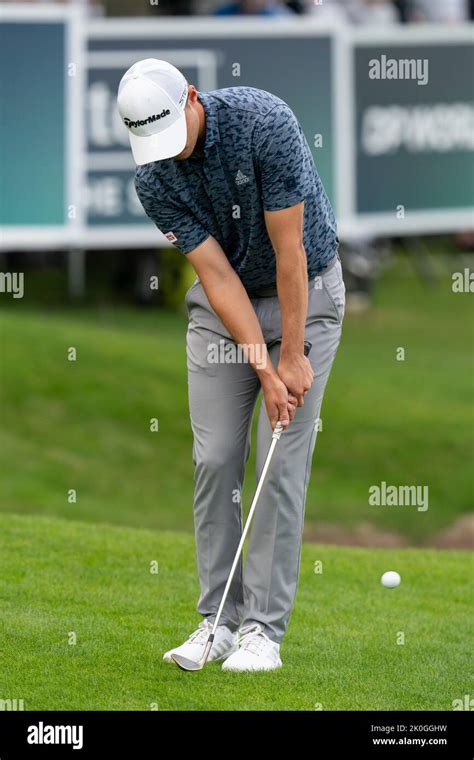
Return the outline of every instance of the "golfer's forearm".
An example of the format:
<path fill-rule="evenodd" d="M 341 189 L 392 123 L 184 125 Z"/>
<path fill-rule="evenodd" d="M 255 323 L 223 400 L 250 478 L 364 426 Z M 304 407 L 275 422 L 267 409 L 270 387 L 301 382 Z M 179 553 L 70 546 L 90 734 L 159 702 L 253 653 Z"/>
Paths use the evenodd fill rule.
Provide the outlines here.
<path fill-rule="evenodd" d="M 205 241 L 188 254 L 188 259 L 196 271 L 206 294 L 210 304 L 236 343 L 242 347 L 247 360 L 257 373 L 262 385 L 277 378 L 277 373 L 271 363 L 258 319 L 242 282 L 230 264 L 221 246 L 213 237 L 209 236 Z"/>
<path fill-rule="evenodd" d="M 277 256 L 277 285 L 282 323 L 282 336 L 281 353 L 282 357 L 304 352 L 304 340 L 305 326 L 308 307 L 308 287 L 307 260 L 303 245 L 281 253 Z"/>
<path fill-rule="evenodd" d="M 247 359 L 258 375 L 262 383 L 277 374 L 267 353 L 266 346 L 261 328 L 257 317 L 246 291 L 236 273 L 230 272 L 222 277 L 205 277 L 201 280 L 210 304 L 238 345 L 242 346 Z"/>

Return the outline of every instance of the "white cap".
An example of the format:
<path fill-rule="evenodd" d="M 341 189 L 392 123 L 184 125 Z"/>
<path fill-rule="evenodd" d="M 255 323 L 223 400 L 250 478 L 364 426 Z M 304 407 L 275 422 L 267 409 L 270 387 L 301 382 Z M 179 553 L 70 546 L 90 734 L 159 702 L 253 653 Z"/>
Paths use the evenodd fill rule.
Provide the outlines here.
<path fill-rule="evenodd" d="M 118 91 L 118 108 L 123 121 L 128 129 L 132 151 L 136 164 L 141 165 L 175 156 L 182 152 L 186 144 L 187 130 L 184 110 L 187 98 L 188 85 L 184 76 L 178 69 L 165 61 L 150 58 L 135 63 L 122 77 Z"/>

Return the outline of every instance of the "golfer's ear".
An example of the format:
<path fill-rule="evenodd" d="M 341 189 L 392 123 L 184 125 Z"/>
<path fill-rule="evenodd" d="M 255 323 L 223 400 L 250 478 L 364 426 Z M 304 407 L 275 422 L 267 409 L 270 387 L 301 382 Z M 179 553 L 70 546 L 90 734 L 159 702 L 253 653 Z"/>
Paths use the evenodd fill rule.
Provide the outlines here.
<path fill-rule="evenodd" d="M 186 106 L 191 102 L 193 103 L 196 102 L 198 92 L 195 86 L 191 84 L 188 84 L 188 96 Z"/>

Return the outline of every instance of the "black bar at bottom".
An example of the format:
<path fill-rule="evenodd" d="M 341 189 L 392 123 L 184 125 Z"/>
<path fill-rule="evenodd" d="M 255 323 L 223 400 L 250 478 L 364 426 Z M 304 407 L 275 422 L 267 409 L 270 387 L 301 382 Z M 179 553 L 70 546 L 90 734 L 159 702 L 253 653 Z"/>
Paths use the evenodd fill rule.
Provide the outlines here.
<path fill-rule="evenodd" d="M 113 757 L 154 758 L 164 753 L 181 754 L 188 747 L 194 753 L 255 753 L 276 747 L 280 754 L 294 748 L 295 757 L 304 755 L 324 760 L 333 756 L 346 757 L 397 757 L 401 753 L 410 758 L 472 758 L 472 717 L 469 712 L 458 711 L 342 712 L 294 712 L 286 711 L 264 712 L 162 712 L 158 711 L 142 712 L 38 712 L 0 712 L 0 760 L 15 760 L 26 757 L 78 758 Z"/>

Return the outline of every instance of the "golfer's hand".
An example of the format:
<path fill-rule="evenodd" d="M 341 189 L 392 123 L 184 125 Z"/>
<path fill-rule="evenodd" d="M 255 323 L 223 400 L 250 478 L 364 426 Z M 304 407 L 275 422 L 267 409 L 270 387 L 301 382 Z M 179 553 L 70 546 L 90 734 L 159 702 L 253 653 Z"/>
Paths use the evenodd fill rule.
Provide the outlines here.
<path fill-rule="evenodd" d="M 262 388 L 266 409 L 273 430 L 279 420 L 282 424 L 285 429 L 296 414 L 297 400 L 292 394 L 288 392 L 287 388 L 275 372 L 275 375 L 262 383 Z"/>
<path fill-rule="evenodd" d="M 314 379 L 314 373 L 308 358 L 304 355 L 299 353 L 286 356 L 281 356 L 277 369 L 277 374 L 292 396 L 296 398 L 298 406 L 302 406 L 304 402 L 304 396 L 310 388 Z"/>

